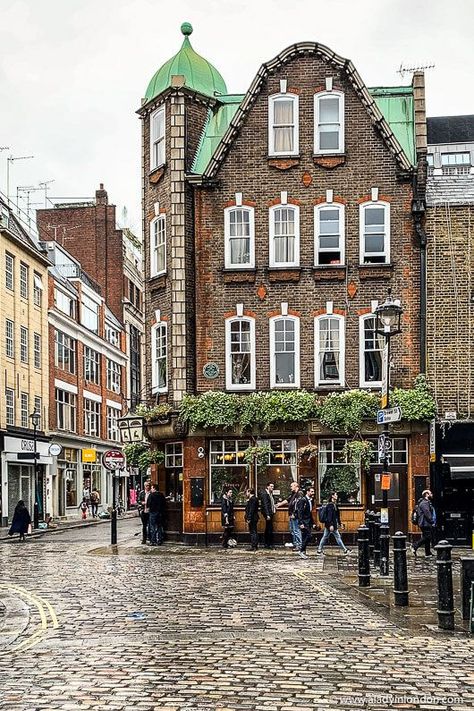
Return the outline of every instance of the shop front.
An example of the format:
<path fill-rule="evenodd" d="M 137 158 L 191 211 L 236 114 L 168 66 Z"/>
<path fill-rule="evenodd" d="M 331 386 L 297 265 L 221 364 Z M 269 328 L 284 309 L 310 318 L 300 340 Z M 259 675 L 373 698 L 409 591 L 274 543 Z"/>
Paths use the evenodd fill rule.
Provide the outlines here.
<path fill-rule="evenodd" d="M 38 505 L 39 520 L 44 520 L 45 516 L 51 513 L 53 504 L 52 489 L 51 467 L 53 459 L 49 453 L 49 440 L 37 438 L 36 445 L 36 478 L 35 474 L 35 441 L 25 436 L 8 436 L 3 437 L 3 450 L 1 454 L 2 523 L 5 527 L 11 521 L 15 507 L 19 500 L 23 500 L 33 518 L 34 502 Z"/>

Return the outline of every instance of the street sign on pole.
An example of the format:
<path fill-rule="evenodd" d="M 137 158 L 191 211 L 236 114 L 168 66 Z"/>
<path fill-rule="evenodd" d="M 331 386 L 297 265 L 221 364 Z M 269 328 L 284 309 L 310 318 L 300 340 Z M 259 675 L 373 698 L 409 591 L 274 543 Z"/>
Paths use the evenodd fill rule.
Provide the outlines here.
<path fill-rule="evenodd" d="M 119 450 L 106 450 L 102 455 L 102 462 L 105 468 L 111 471 L 116 471 L 114 470 L 125 468 L 126 462 L 125 455 Z"/>
<path fill-rule="evenodd" d="M 401 409 L 400 407 L 394 407 L 392 408 L 379 410 L 377 413 L 377 424 L 386 424 L 394 422 L 400 421 L 402 416 Z"/>

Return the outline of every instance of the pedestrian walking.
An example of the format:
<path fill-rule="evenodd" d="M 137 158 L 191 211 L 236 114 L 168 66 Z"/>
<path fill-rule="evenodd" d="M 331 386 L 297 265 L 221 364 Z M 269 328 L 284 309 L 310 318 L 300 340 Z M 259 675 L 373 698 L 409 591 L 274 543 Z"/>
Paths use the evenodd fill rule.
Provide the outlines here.
<path fill-rule="evenodd" d="M 276 510 L 286 505 L 288 506 L 289 530 L 292 538 L 293 550 L 298 551 L 301 549 L 302 537 L 301 529 L 299 525 L 296 513 L 296 507 L 298 502 L 302 495 L 299 484 L 296 482 L 291 482 L 290 488 L 291 490 L 289 496 L 284 500 L 276 504 Z"/>
<path fill-rule="evenodd" d="M 84 497 L 80 504 L 78 508 L 81 512 L 81 516 L 82 520 L 86 520 L 88 511 L 89 510 L 88 503 L 87 499 Z"/>
<path fill-rule="evenodd" d="M 147 500 L 147 507 L 149 515 L 149 520 L 148 524 L 150 544 L 153 546 L 162 545 L 164 538 L 163 526 L 165 513 L 165 506 L 166 504 L 164 495 L 160 492 L 155 484 L 151 484 L 150 491 Z"/>
<path fill-rule="evenodd" d="M 314 523 L 312 512 L 315 491 L 313 487 L 307 487 L 306 491 L 304 496 L 299 498 L 296 503 L 296 508 L 295 512 L 297 524 L 301 533 L 301 544 L 299 552 L 299 556 L 304 559 L 308 558 L 306 551 L 307 547 L 311 540 L 311 536 Z"/>
<path fill-rule="evenodd" d="M 148 529 L 149 515 L 147 507 L 147 501 L 151 491 L 151 484 L 149 480 L 144 483 L 144 489 L 140 493 L 138 499 L 139 505 L 138 509 L 142 524 L 142 539 L 141 543 L 146 545 L 148 536 Z"/>
<path fill-rule="evenodd" d="M 424 545 L 425 549 L 425 556 L 429 557 L 433 555 L 431 551 L 431 545 L 435 546 L 435 539 L 434 539 L 436 523 L 436 513 L 432 503 L 433 493 L 429 490 L 422 491 L 422 497 L 418 502 L 416 507 L 417 513 L 417 525 L 420 527 L 422 534 L 421 538 L 412 547 L 412 551 L 416 557 L 419 546 Z"/>
<path fill-rule="evenodd" d="M 257 550 L 258 546 L 258 534 L 257 529 L 259 517 L 259 502 L 257 497 L 253 488 L 249 488 L 246 492 L 247 500 L 245 511 L 245 520 L 248 525 L 250 536 L 250 550 Z"/>
<path fill-rule="evenodd" d="M 96 488 L 94 488 L 91 493 L 90 495 L 91 507 L 91 513 L 93 518 L 96 518 L 98 514 L 98 509 L 100 502 L 100 494 Z"/>
<path fill-rule="evenodd" d="M 276 510 L 273 494 L 274 488 L 274 484 L 271 482 L 267 484 L 266 488 L 261 495 L 261 509 L 265 518 L 264 547 L 267 549 L 274 549 L 273 520 Z"/>
<path fill-rule="evenodd" d="M 13 536 L 14 533 L 19 533 L 19 540 L 24 541 L 27 533 L 31 533 L 31 516 L 23 500 L 19 500 L 14 510 L 11 526 L 8 533 L 9 536 Z"/>
<path fill-rule="evenodd" d="M 233 493 L 232 487 L 224 490 L 221 501 L 221 523 L 223 527 L 222 546 L 224 548 L 229 548 L 229 541 L 235 524 L 234 513 L 234 507 L 232 499 Z"/>
<path fill-rule="evenodd" d="M 342 526 L 339 509 L 337 505 L 338 497 L 338 493 L 334 492 L 330 496 L 327 504 L 321 506 L 319 514 L 319 519 L 321 523 L 324 523 L 324 532 L 319 544 L 317 551 L 318 555 L 323 553 L 323 549 L 332 534 L 338 546 L 343 550 L 344 554 L 348 554 L 349 550 L 345 545 L 338 529 Z"/>

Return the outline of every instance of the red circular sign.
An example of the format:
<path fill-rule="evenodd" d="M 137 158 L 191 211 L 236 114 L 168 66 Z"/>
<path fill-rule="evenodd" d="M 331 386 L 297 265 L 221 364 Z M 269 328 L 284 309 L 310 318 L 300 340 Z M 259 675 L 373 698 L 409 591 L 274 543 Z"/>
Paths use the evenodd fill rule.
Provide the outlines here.
<path fill-rule="evenodd" d="M 108 450 L 102 454 L 102 462 L 105 467 L 110 470 L 114 470 L 119 469 L 125 467 L 126 463 L 125 455 L 119 450 Z"/>

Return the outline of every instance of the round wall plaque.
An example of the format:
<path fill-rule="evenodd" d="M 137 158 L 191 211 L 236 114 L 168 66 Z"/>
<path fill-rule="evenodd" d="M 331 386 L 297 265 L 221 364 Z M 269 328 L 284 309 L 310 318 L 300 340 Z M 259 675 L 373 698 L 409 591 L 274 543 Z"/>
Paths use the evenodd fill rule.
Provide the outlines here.
<path fill-rule="evenodd" d="M 203 370 L 203 374 L 205 378 L 210 379 L 214 379 L 218 377 L 219 373 L 219 367 L 217 363 L 213 362 L 209 362 L 204 365 Z"/>

